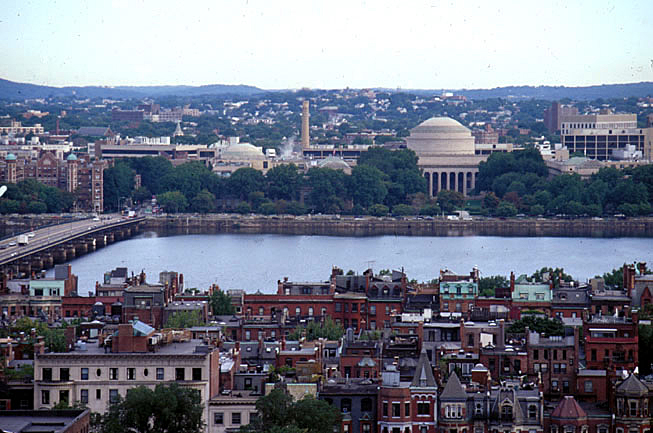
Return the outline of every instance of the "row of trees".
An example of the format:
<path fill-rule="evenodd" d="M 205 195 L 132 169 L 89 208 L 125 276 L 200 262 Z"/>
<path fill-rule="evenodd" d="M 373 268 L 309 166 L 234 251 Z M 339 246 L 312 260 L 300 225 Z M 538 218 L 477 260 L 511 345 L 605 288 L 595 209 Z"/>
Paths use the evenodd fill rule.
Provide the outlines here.
<path fill-rule="evenodd" d="M 621 213 L 627 216 L 646 215 L 651 214 L 653 199 L 653 166 L 649 165 L 626 170 L 618 170 L 614 168 L 604 168 L 585 181 L 577 174 L 557 176 L 549 180 L 547 167 L 538 151 L 533 148 L 517 152 L 491 154 L 487 161 L 480 164 L 477 186 L 477 192 L 486 192 L 482 205 L 485 213 L 494 216 L 506 217 L 522 213 L 530 215 L 561 214 L 576 216 L 586 215 L 591 216 Z"/>
<path fill-rule="evenodd" d="M 14 213 L 25 214 L 58 213 L 70 211 L 73 207 L 76 200 L 76 196 L 60 189 L 42 184 L 34 179 L 27 179 L 14 184 L 8 184 L 6 193 L 0 201 L 0 214 L 7 214 Z"/>
<path fill-rule="evenodd" d="M 406 149 L 394 152 L 380 148 L 372 148 L 362 158 L 349 176 L 342 171 L 325 168 L 312 168 L 305 175 L 293 164 L 277 166 L 268 171 L 266 175 L 252 168 L 240 168 L 226 179 L 216 175 L 206 166 L 198 162 L 191 162 L 175 167 L 163 157 L 130 159 L 120 161 L 105 171 L 104 180 L 105 208 L 116 209 L 124 198 L 131 197 L 134 201 L 143 202 L 156 195 L 158 203 L 169 213 L 188 211 L 206 213 L 221 210 L 230 210 L 244 213 L 253 211 L 265 214 L 283 213 L 300 214 L 308 212 L 336 213 L 345 212 L 360 214 L 372 212 L 386 215 L 392 209 L 398 213 L 415 212 L 414 208 L 407 208 L 416 203 L 427 212 L 434 212 L 432 203 L 424 199 L 426 183 L 417 166 L 417 157 L 414 152 Z M 134 174 L 141 175 L 141 187 L 134 190 Z M 305 205 L 299 204 L 301 193 L 306 193 Z"/>
<path fill-rule="evenodd" d="M 108 411 L 103 415 L 95 415 L 92 420 L 94 431 L 101 433 L 121 433 L 127 431 L 141 433 L 199 433 L 206 427 L 202 418 L 204 410 L 199 391 L 188 388 L 173 383 L 169 385 L 158 384 L 153 390 L 144 386 L 135 387 L 129 390 L 124 398 L 119 397 L 111 403 Z M 277 388 L 256 401 L 257 416 L 252 418 L 249 424 L 240 428 L 240 433 L 333 433 L 339 425 L 341 417 L 339 410 L 324 401 L 308 396 L 296 401 L 283 390 Z"/>

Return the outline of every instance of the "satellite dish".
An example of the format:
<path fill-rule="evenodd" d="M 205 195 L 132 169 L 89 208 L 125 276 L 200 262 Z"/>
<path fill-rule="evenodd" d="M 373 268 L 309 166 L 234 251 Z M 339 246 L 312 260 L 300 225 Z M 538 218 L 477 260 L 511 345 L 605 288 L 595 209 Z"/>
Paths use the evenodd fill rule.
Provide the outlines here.
<path fill-rule="evenodd" d="M 0 187 L 0 197 L 2 197 L 7 190 L 7 186 L 3 185 L 1 186 Z"/>

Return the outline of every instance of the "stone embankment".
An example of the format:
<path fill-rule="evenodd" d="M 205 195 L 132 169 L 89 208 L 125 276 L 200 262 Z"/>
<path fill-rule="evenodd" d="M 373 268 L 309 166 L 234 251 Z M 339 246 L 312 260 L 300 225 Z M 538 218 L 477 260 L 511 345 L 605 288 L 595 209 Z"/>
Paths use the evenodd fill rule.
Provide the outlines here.
<path fill-rule="evenodd" d="M 302 216 L 298 217 L 282 216 L 248 216 L 217 214 L 209 215 L 195 215 L 182 214 L 176 215 L 149 217 L 141 226 L 141 231 L 149 230 L 164 234 L 212 234 L 216 233 L 249 234 L 321 235 L 330 236 L 377 236 L 386 235 L 409 236 L 464 236 L 547 237 L 653 237 L 653 218 L 605 219 L 541 219 L 530 218 L 499 219 L 449 220 L 441 218 L 427 219 L 362 218 L 326 216 Z M 0 218 L 0 238 L 27 231 L 49 224 L 59 223 L 67 220 L 57 216 L 6 216 Z"/>
<path fill-rule="evenodd" d="M 531 237 L 539 236 L 552 237 L 653 237 L 653 218 L 619 219 L 498 219 L 448 220 L 440 218 L 428 219 L 357 218 L 319 216 L 315 217 L 274 217 L 252 216 L 194 215 L 177 215 L 164 217 L 152 217 L 147 219 L 141 230 L 150 230 L 170 234 L 192 234 L 215 233 L 310 235 L 343 236 L 377 236 L 386 235 L 409 236 L 486 236 Z"/>

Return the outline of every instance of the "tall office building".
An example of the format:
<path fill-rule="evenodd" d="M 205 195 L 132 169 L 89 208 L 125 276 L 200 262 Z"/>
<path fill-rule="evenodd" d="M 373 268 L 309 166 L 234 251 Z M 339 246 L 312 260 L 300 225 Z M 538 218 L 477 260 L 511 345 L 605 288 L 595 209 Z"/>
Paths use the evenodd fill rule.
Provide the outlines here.
<path fill-rule="evenodd" d="M 623 159 L 633 148 L 635 152 L 641 152 L 643 159 L 651 159 L 651 152 L 650 145 L 652 128 L 638 128 L 636 114 L 601 114 L 562 116 L 561 121 L 561 135 L 562 143 L 566 146 L 570 153 L 581 152 L 588 158 L 602 160 Z"/>
<path fill-rule="evenodd" d="M 556 101 L 554 101 L 549 109 L 544 110 L 544 121 L 545 125 L 550 133 L 554 133 L 560 130 L 561 126 L 562 118 L 566 116 L 571 116 L 578 115 L 578 110 L 576 107 L 563 105 Z"/>

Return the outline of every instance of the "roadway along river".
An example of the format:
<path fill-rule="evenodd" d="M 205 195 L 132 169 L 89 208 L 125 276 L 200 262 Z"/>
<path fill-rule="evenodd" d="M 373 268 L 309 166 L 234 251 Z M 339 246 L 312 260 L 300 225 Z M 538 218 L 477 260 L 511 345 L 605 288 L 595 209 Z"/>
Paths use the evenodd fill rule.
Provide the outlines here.
<path fill-rule="evenodd" d="M 79 293 L 84 295 L 93 290 L 96 281 L 102 281 L 104 272 L 119 267 L 126 267 L 135 273 L 145 270 L 149 282 L 157 282 L 160 270 L 176 271 L 184 274 L 185 287 L 206 288 L 215 282 L 223 289 L 242 289 L 267 293 L 276 292 L 276 282 L 285 276 L 294 281 L 323 281 L 328 279 L 332 266 L 337 266 L 346 271 L 352 269 L 359 273 L 371 266 L 375 272 L 386 268 L 405 269 L 409 279 L 427 281 L 437 277 L 440 269 L 448 268 L 459 274 L 467 273 L 477 264 L 482 276 L 532 273 L 543 266 L 560 267 L 581 281 L 621 266 L 624 262 L 645 261 L 653 266 L 653 243 L 650 238 L 585 238 L 483 237 L 479 236 L 465 237 L 337 237 L 315 236 L 223 234 L 160 236 L 153 232 L 146 232 L 134 238 L 116 243 L 71 261 L 73 273 L 79 276 Z"/>

